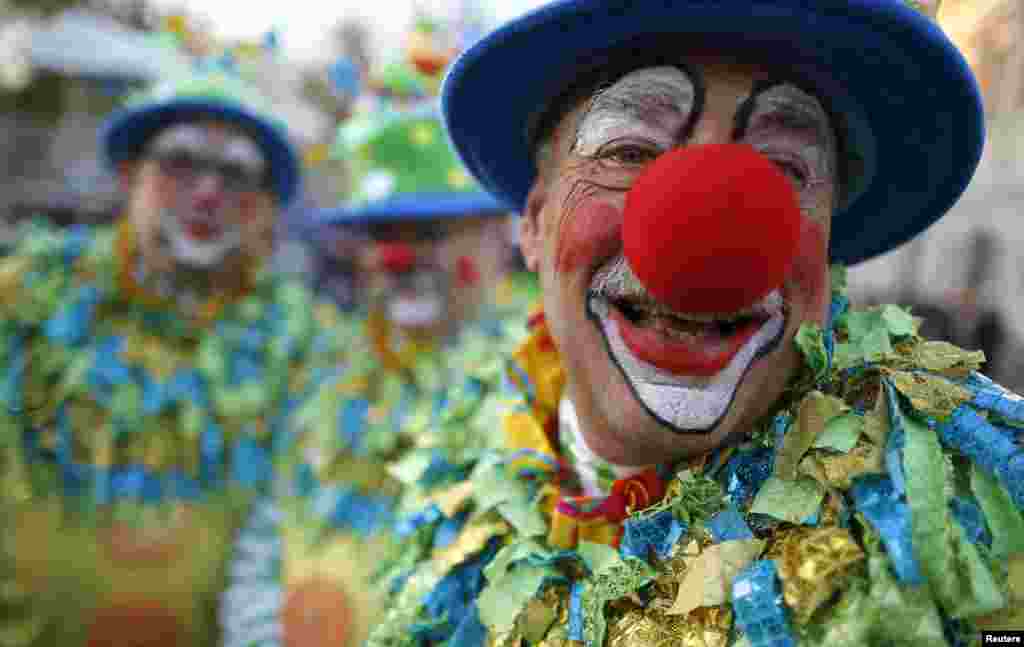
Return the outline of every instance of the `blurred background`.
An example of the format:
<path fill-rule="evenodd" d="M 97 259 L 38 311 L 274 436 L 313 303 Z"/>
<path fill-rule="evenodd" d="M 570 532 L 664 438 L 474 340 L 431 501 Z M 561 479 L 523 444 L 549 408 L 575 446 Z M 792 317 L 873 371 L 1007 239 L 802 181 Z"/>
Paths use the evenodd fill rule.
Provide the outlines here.
<path fill-rule="evenodd" d="M 541 4 L 542 0 L 415 0 L 257 2 L 242 0 L 0 0 L 0 248 L 9 243 L 17 222 L 40 215 L 60 224 L 108 222 L 118 212 L 118 186 L 97 158 L 96 129 L 130 92 L 190 65 L 197 57 L 230 56 L 273 100 L 305 155 L 306 179 L 304 197 L 282 218 L 274 262 L 279 271 L 294 272 L 344 307 L 353 307 L 353 289 L 345 280 L 352 243 L 359 233 L 327 232 L 308 225 L 315 208 L 334 205 L 348 193 L 346 166 L 329 155 L 339 126 L 351 115 L 359 82 L 407 49 L 412 24 L 426 16 L 447 26 L 462 46 L 508 18 Z M 1024 45 L 1024 0 L 943 0 L 939 23 L 961 48 L 981 82 L 989 121 L 989 138 L 981 168 L 959 205 L 939 224 L 899 250 L 850 270 L 851 296 L 860 304 L 897 301 L 926 318 L 926 334 L 985 351 L 993 360 L 987 371 L 1015 390 L 1024 388 L 1024 226 L 1017 218 L 1024 202 Z M 516 226 L 510 223 L 504 244 L 513 267 Z"/>

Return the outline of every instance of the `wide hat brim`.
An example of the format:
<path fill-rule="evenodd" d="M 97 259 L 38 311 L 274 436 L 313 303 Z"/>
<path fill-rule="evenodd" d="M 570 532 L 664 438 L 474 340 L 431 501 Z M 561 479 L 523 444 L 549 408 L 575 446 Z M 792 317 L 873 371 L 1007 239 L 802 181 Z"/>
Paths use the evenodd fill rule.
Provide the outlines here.
<path fill-rule="evenodd" d="M 853 195 L 838 209 L 832 221 L 830 260 L 851 265 L 891 250 L 915 236 L 947 212 L 967 186 L 980 160 L 984 139 L 984 116 L 978 86 L 961 54 L 931 19 L 895 0 L 561 0 L 507 23 L 478 42 L 454 62 L 442 88 L 442 110 L 451 141 L 467 168 L 485 188 L 521 210 L 536 175 L 532 146 L 538 120 L 578 79 L 582 70 L 601 64 L 610 51 L 633 51 L 641 62 L 645 43 L 671 38 L 696 49 L 715 49 L 783 69 L 810 86 L 839 124 L 843 151 L 858 158 Z"/>
<path fill-rule="evenodd" d="M 494 197 L 484 192 L 439 192 L 435 193 L 423 193 L 401 194 L 357 206 L 344 206 L 324 210 L 316 217 L 321 224 L 356 225 L 370 225 L 380 223 L 439 219 L 444 220 L 458 219 L 473 216 L 494 216 L 511 213 L 512 209 Z"/>
<path fill-rule="evenodd" d="M 142 153 L 145 145 L 157 132 L 174 123 L 210 118 L 237 125 L 252 136 L 266 156 L 270 169 L 271 189 L 282 207 L 288 206 L 297 194 L 301 183 L 301 169 L 298 157 L 286 134 L 281 129 L 255 113 L 238 104 L 207 99 L 175 98 L 162 102 L 148 103 L 123 109 L 110 117 L 101 131 L 100 139 L 106 161 L 113 170 L 120 162 L 134 160 Z"/>

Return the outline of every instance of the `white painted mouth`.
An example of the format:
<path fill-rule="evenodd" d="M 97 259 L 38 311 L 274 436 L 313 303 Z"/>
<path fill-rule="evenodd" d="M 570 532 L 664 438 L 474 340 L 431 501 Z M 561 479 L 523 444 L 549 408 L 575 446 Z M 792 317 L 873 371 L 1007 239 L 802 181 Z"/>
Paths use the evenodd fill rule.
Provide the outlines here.
<path fill-rule="evenodd" d="M 199 269 L 210 269 L 220 264 L 232 252 L 240 248 L 242 242 L 240 229 L 232 225 L 225 228 L 219 236 L 205 241 L 196 240 L 187 233 L 177 215 L 168 209 L 161 218 L 161 226 L 170 246 L 170 252 L 174 260 L 184 265 Z"/>
<path fill-rule="evenodd" d="M 405 297 L 396 297 L 390 300 L 388 307 L 388 315 L 393 324 L 406 327 L 423 327 L 433 325 L 441 321 L 444 309 L 442 301 L 438 296 L 432 295 L 430 296 L 409 298 Z"/>
<path fill-rule="evenodd" d="M 742 379 L 753 362 L 764 350 L 777 341 L 786 326 L 781 293 L 776 289 L 764 298 L 755 308 L 769 316 L 758 330 L 721 371 L 711 376 L 681 376 L 661 369 L 641 359 L 632 353 L 622 339 L 618 324 L 610 315 L 610 303 L 605 296 L 594 295 L 588 296 L 588 306 L 600 325 L 611 355 L 646 408 L 662 421 L 683 432 L 696 432 L 708 430 L 715 425 L 726 412 Z"/>

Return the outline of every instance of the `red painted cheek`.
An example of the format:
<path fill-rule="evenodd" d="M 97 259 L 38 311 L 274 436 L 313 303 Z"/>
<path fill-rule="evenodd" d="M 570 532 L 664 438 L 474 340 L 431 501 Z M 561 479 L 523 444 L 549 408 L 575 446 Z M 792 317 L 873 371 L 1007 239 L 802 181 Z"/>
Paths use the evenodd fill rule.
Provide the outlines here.
<path fill-rule="evenodd" d="M 585 199 L 576 206 L 563 220 L 559 234 L 556 256 L 556 270 L 561 273 L 568 273 L 609 257 L 617 253 L 621 247 L 622 211 L 609 203 L 594 199 Z"/>
<path fill-rule="evenodd" d="M 813 318 L 823 317 L 830 298 L 830 289 L 828 279 L 828 246 L 824 226 L 804 216 L 801 222 L 801 232 L 798 253 L 793 266 L 792 279 L 796 296 L 810 306 L 809 313 L 815 313 Z"/>

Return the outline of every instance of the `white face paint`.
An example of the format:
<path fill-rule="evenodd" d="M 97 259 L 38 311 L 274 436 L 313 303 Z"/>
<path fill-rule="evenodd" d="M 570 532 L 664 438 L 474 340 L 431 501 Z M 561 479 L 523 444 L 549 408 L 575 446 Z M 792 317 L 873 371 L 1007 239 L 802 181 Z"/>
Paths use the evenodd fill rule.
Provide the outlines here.
<path fill-rule="evenodd" d="M 227 224 L 219 234 L 208 240 L 200 240 L 190 235 L 185 231 L 182 219 L 173 209 L 164 209 L 160 219 L 161 231 L 169 246 L 168 250 L 174 260 L 183 265 L 197 269 L 211 269 L 221 264 L 228 255 L 241 247 L 242 235 L 240 226 L 234 223 Z"/>
<path fill-rule="evenodd" d="M 625 375 L 639 398 L 654 415 L 679 430 L 699 431 L 708 429 L 724 415 L 745 372 L 762 350 L 770 347 L 783 331 L 785 320 L 780 307 L 733 358 L 726 368 L 712 377 L 681 377 L 662 370 L 636 357 L 624 344 L 615 321 L 608 316 L 607 301 L 591 299 L 591 308 L 599 320 L 614 359 Z M 770 294 L 771 302 L 766 302 L 765 307 L 782 301 L 777 291 Z"/>
<path fill-rule="evenodd" d="M 390 300 L 388 308 L 388 316 L 393 323 L 403 327 L 428 327 L 440 322 L 443 314 L 443 304 L 440 298 L 434 295 L 410 297 L 397 297 Z"/>
<path fill-rule="evenodd" d="M 594 156 L 605 146 L 614 142 L 623 141 L 648 144 L 664 152 L 677 144 L 676 138 L 692 110 L 696 95 L 695 85 L 682 69 L 668 65 L 637 70 L 626 75 L 608 88 L 596 93 L 577 131 L 574 149 L 579 155 Z"/>
<path fill-rule="evenodd" d="M 610 315 L 611 301 L 618 299 L 653 302 L 632 271 L 624 257 L 620 256 L 604 266 L 595 276 L 587 305 L 603 332 L 611 356 L 644 406 L 660 420 L 680 431 L 701 431 L 709 429 L 725 414 L 746 371 L 757 358 L 776 344 L 786 324 L 781 292 L 776 289 L 742 314 L 756 316 L 761 323 L 751 338 L 745 342 L 722 370 L 712 376 L 685 376 L 672 373 L 655 366 L 636 356 L 623 341 L 618 322 Z M 675 313 L 684 318 L 712 323 L 716 319 L 714 315 L 691 316 Z"/>
<path fill-rule="evenodd" d="M 240 248 L 243 240 L 241 227 L 234 213 L 237 209 L 237 196 L 240 191 L 249 190 L 265 173 L 266 161 L 258 145 L 247 136 L 196 124 L 182 124 L 168 128 L 156 137 L 149 148 L 148 155 L 157 160 L 163 172 L 175 178 L 179 185 L 175 205 L 163 207 L 160 219 L 161 232 L 171 256 L 181 264 L 198 269 L 210 269 L 222 263 L 227 256 Z M 219 169 L 222 196 L 213 209 L 198 208 L 196 201 L 197 191 L 203 190 L 201 183 L 210 169 Z M 199 226 L 209 235 L 197 236 L 188 230 Z"/>

